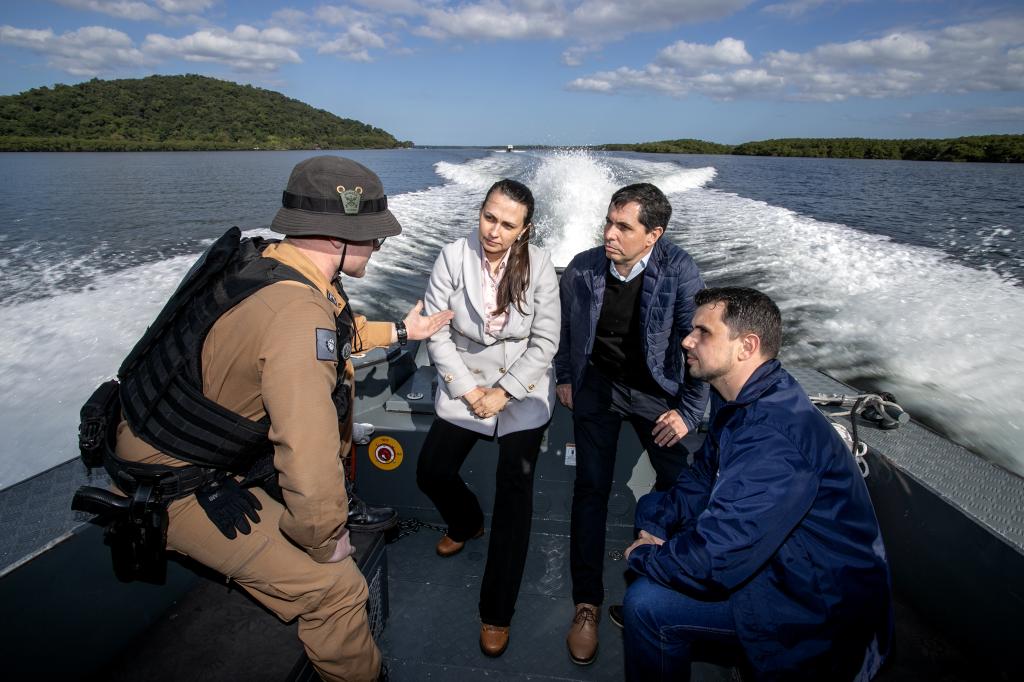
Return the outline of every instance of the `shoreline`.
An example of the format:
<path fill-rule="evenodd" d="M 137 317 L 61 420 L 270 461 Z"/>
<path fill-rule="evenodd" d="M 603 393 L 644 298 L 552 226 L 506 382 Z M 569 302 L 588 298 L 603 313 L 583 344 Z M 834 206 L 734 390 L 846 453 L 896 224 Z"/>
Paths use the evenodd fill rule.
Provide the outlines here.
<path fill-rule="evenodd" d="M 1024 162 L 1024 134 L 935 139 L 798 138 L 748 142 L 732 146 L 693 140 L 672 140 L 660 142 L 600 144 L 590 145 L 550 145 L 530 144 L 514 145 L 515 151 L 541 151 L 567 149 L 581 149 L 599 152 L 623 152 L 632 153 L 775 158 L 811 158 L 853 160 L 1015 164 Z M 254 146 L 207 146 L 184 141 L 169 145 L 143 143 L 136 145 L 122 141 L 101 141 L 53 138 L 51 143 L 38 138 L 28 145 L 10 144 L 10 138 L 0 137 L 0 153 L 122 153 L 145 152 L 231 152 L 348 151 L 419 149 L 473 149 L 505 151 L 506 145 L 461 145 L 457 144 L 423 145 L 412 144 L 323 147 L 313 146 L 277 147 Z"/>

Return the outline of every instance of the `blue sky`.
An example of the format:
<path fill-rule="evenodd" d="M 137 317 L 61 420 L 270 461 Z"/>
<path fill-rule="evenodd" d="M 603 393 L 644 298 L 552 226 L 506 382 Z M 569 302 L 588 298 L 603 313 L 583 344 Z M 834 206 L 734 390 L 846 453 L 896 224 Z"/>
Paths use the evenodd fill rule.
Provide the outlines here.
<path fill-rule="evenodd" d="M 1024 133 L 1024 3 L 964 0 L 528 0 L 354 0 L 343 2 L 277 2 L 229 0 L 6 0 L 0 8 L 0 94 L 13 94 L 43 85 L 162 74 L 197 73 L 271 89 L 340 115 L 370 123 L 418 144 L 545 144 L 578 145 L 691 137 L 726 143 L 793 136 L 936 137 L 997 133 Z"/>

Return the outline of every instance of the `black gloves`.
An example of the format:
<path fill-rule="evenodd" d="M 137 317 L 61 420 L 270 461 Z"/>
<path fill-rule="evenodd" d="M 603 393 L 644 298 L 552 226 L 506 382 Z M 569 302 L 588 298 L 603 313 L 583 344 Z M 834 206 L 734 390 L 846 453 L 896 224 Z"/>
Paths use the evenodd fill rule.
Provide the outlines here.
<path fill-rule="evenodd" d="M 249 519 L 256 523 L 261 520 L 257 512 L 263 506 L 252 492 L 241 487 L 233 477 L 225 475 L 207 483 L 197 490 L 195 494 L 198 502 L 210 519 L 225 537 L 233 540 L 237 535 L 236 529 L 243 534 L 249 534 L 251 530 Z"/>

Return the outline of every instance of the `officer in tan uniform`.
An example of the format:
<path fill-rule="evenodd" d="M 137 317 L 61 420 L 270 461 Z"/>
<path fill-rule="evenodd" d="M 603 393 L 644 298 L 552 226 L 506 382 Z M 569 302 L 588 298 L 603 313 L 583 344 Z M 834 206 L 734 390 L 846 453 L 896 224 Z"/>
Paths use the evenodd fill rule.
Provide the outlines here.
<path fill-rule="evenodd" d="M 348 507 L 341 455 L 351 448 L 352 413 L 339 405 L 352 398 L 353 366 L 335 331 L 339 318 L 349 320 L 352 347 L 360 350 L 429 337 L 450 320 L 449 311 L 423 316 L 419 301 L 402 322 L 370 322 L 348 310 L 338 274 L 362 278 L 368 261 L 386 237 L 398 234 L 402 229 L 387 207 L 381 184 L 375 173 L 354 161 L 334 156 L 319 156 L 300 163 L 294 168 L 272 228 L 286 235 L 283 241 L 264 246 L 260 256 L 284 265 L 292 277 L 263 286 L 217 317 L 201 345 L 202 394 L 213 402 L 253 422 L 268 418 L 272 460 L 283 503 L 273 499 L 262 486 L 242 487 L 240 476 L 223 475 L 168 505 L 167 546 L 193 558 L 232 579 L 284 621 L 299 619 L 299 636 L 311 661 L 325 680 L 375 680 L 382 660 L 371 636 L 366 613 L 367 586 L 353 559 L 346 526 Z M 160 451 L 134 433 L 127 420 L 117 426 L 115 474 L 138 473 L 138 464 L 183 467 L 187 462 Z M 125 416 L 129 414 L 123 378 L 121 390 Z"/>

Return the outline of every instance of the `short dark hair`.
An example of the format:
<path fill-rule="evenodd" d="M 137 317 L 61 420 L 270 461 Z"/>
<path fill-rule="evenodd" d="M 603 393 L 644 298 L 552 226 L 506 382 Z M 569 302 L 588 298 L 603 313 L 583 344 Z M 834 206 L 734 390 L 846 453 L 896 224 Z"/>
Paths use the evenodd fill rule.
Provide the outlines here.
<path fill-rule="evenodd" d="M 734 336 L 747 333 L 755 333 L 760 339 L 762 356 L 769 359 L 777 357 L 781 345 L 782 323 L 780 310 L 773 300 L 765 294 L 752 288 L 736 287 L 721 287 L 702 290 L 695 295 L 695 305 L 700 306 L 722 302 L 726 304 L 721 317 Z"/>
<path fill-rule="evenodd" d="M 666 232 L 672 212 L 672 206 L 662 191 L 654 185 L 649 183 L 638 183 L 622 187 L 613 194 L 610 203 L 617 208 L 631 202 L 637 202 L 640 207 L 638 218 L 646 231 L 650 232 L 657 227 L 662 227 Z"/>

